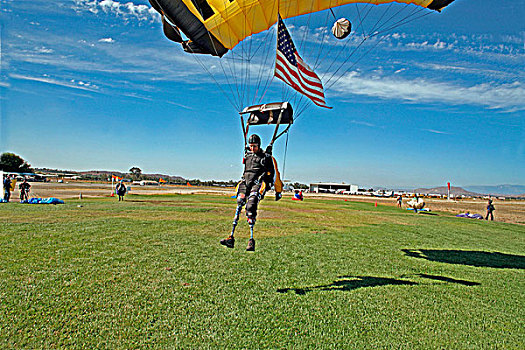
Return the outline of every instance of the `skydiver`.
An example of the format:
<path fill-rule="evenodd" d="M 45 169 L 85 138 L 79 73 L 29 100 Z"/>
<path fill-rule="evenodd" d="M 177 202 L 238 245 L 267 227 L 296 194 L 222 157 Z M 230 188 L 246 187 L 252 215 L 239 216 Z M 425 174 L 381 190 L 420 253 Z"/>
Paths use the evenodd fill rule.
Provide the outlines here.
<path fill-rule="evenodd" d="M 233 248 L 235 243 L 234 232 L 237 225 L 242 207 L 246 204 L 246 211 L 247 221 L 250 227 L 250 237 L 246 251 L 255 251 L 255 241 L 253 237 L 257 213 L 258 202 L 263 199 L 266 192 L 275 184 L 276 192 L 276 200 L 281 199 L 282 184 L 271 153 L 271 146 L 269 146 L 265 153 L 261 148 L 261 140 L 258 135 L 254 134 L 249 137 L 248 143 L 249 147 L 245 151 L 245 155 L 243 160 L 244 168 L 243 176 L 237 187 L 237 206 L 233 222 L 233 227 L 229 237 L 220 241 L 221 244 L 229 248 Z"/>
<path fill-rule="evenodd" d="M 124 201 L 124 197 L 127 191 L 126 187 L 123 183 L 123 180 L 119 180 L 121 181 L 116 185 L 116 192 L 119 198 L 119 201 Z"/>
<path fill-rule="evenodd" d="M 20 194 L 20 202 L 29 200 L 29 194 L 31 186 L 28 182 L 26 177 L 24 180 L 19 186 Z"/>

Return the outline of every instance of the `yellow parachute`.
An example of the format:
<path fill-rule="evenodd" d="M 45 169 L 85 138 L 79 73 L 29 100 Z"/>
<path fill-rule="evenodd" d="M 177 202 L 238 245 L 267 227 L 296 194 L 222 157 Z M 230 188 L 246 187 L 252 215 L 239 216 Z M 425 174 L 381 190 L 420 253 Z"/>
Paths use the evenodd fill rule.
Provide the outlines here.
<path fill-rule="evenodd" d="M 164 30 L 167 36 L 172 40 L 183 43 L 184 49 L 189 52 L 196 53 L 206 53 L 217 56 L 222 56 L 230 49 L 234 48 L 239 42 L 255 33 L 259 33 L 268 29 L 277 22 L 278 15 L 285 19 L 321 11 L 353 3 L 378 5 L 396 2 L 415 5 L 433 10 L 440 11 L 455 0 L 338 0 L 220 0 L 149 0 L 153 7 L 163 16 Z M 184 41 L 178 33 L 180 29 L 190 40 Z"/>

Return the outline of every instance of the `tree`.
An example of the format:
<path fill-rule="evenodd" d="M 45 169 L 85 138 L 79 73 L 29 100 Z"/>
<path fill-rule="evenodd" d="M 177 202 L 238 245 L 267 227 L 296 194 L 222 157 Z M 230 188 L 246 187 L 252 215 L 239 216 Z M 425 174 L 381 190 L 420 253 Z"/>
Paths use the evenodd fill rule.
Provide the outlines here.
<path fill-rule="evenodd" d="M 139 168 L 137 167 L 133 167 L 129 169 L 131 176 L 134 180 L 140 180 L 142 175 L 142 170 Z"/>
<path fill-rule="evenodd" d="M 13 153 L 9 153 L 5 152 L 0 157 L 0 170 L 8 172 L 18 172 L 23 173 L 32 172 L 31 165 L 19 156 Z"/>

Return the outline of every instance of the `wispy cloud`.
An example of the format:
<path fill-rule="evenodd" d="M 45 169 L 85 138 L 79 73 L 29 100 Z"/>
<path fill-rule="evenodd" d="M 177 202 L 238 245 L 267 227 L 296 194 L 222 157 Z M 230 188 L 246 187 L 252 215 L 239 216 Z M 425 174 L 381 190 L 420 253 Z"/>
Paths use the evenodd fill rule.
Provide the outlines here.
<path fill-rule="evenodd" d="M 195 108 L 185 105 L 177 103 L 170 101 L 166 101 L 166 103 L 174 105 L 180 107 L 184 109 L 191 110 L 195 110 Z"/>
<path fill-rule="evenodd" d="M 431 129 L 421 129 L 423 130 L 431 133 L 438 134 L 451 135 L 450 133 L 442 131 Z"/>
<path fill-rule="evenodd" d="M 55 79 L 50 77 L 46 75 L 38 76 L 32 76 L 16 74 L 9 74 L 9 78 L 15 79 L 40 82 L 53 85 L 76 89 L 84 90 L 92 92 L 98 92 L 98 86 L 88 82 L 72 80 L 66 81 Z"/>
<path fill-rule="evenodd" d="M 356 72 L 351 72 L 342 78 L 333 90 L 341 97 L 348 94 L 363 95 L 386 99 L 397 99 L 413 103 L 429 103 L 453 105 L 470 105 L 481 106 L 492 109 L 509 110 L 525 110 L 525 88 L 521 83 L 517 82 L 506 84 L 484 83 L 467 86 L 446 82 L 431 81 L 419 78 L 410 80 L 397 77 L 383 76 L 362 76 Z"/>
<path fill-rule="evenodd" d="M 370 127 L 376 127 L 376 125 L 368 122 L 356 120 L 352 120 L 349 122 L 353 124 L 360 125 Z"/>
<path fill-rule="evenodd" d="M 114 43 L 115 41 L 114 39 L 110 38 L 101 38 L 103 39 L 99 39 L 98 42 L 109 43 Z"/>

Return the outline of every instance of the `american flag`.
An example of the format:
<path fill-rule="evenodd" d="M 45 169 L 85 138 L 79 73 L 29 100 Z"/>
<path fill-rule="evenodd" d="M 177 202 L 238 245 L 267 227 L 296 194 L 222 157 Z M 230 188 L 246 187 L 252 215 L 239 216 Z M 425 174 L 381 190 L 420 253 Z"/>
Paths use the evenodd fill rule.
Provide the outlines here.
<path fill-rule="evenodd" d="M 297 91 L 303 94 L 312 100 L 312 102 L 321 107 L 332 108 L 326 105 L 323 89 L 322 82 L 313 70 L 301 59 L 289 34 L 280 16 L 279 15 L 278 28 L 278 37 L 276 62 L 274 75 L 283 81 Z"/>

